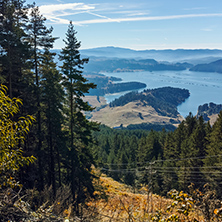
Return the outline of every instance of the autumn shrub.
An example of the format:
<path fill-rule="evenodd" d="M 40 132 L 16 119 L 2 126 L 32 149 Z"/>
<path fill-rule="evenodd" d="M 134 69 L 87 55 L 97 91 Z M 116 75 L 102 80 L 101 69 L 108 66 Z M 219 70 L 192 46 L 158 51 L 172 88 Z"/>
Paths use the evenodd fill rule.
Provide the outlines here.
<path fill-rule="evenodd" d="M 32 156 L 28 157 L 24 157 L 23 154 L 22 145 L 25 139 L 25 137 L 28 132 L 31 125 L 34 120 L 33 116 L 20 117 L 15 121 L 15 116 L 19 111 L 19 106 L 23 102 L 19 99 L 15 98 L 11 98 L 6 95 L 8 89 L 2 85 L 0 87 L 0 188 L 3 189 L 10 187 L 12 188 L 21 186 L 19 182 L 16 178 L 17 174 L 21 166 L 28 165 L 34 162 L 35 158 Z"/>

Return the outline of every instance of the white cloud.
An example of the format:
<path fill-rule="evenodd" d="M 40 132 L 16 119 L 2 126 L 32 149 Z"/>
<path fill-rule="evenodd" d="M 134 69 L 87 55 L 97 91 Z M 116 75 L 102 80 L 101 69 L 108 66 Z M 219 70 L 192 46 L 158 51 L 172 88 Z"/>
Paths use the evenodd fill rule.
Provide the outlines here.
<path fill-rule="evenodd" d="M 147 21 L 164 20 L 183 19 L 187 18 L 210 17 L 222 17 L 222 13 L 206 14 L 189 14 L 181 15 L 159 16 L 145 16 L 144 12 L 140 11 L 123 11 L 125 10 L 110 11 L 109 14 L 111 13 L 113 17 L 117 13 L 122 14 L 122 18 L 110 18 L 112 16 L 104 16 L 104 12 L 107 12 L 107 8 L 97 4 L 73 3 L 67 3 L 69 4 L 64 4 L 44 5 L 40 6 L 40 12 L 50 21 L 56 24 L 68 24 L 71 19 L 73 23 L 73 24 L 81 26 L 82 25 L 94 24 L 105 23 L 126 22 Z M 80 14 L 83 13 L 89 14 L 98 18 L 94 19 L 88 19 L 79 21 L 70 18 L 72 15 Z M 103 11 L 103 14 L 94 13 L 99 11 Z M 65 16 L 70 16 L 68 20 Z"/>
<path fill-rule="evenodd" d="M 95 7 L 91 5 L 87 5 L 83 3 L 70 3 L 66 4 L 62 4 L 48 5 L 43 5 L 39 7 L 42 14 L 43 13 L 45 16 L 46 14 L 50 15 L 55 13 L 56 12 L 60 12 L 64 10 L 71 10 L 76 11 L 87 10 L 94 9 Z"/>
<path fill-rule="evenodd" d="M 147 21 L 164 20 L 181 19 L 185 18 L 189 18 L 206 17 L 222 17 L 222 13 L 217 13 L 213 14 L 194 14 L 180 15 L 162 16 L 152 16 L 142 17 L 124 18 L 115 18 L 103 19 L 99 19 L 85 20 L 76 22 L 77 25 L 96 24 L 101 23 L 123 22 L 130 22 L 143 21 Z"/>
<path fill-rule="evenodd" d="M 70 3 L 66 4 L 61 4 L 47 5 L 43 5 L 39 7 L 41 13 L 49 20 L 54 23 L 61 24 L 67 24 L 70 22 L 68 21 L 70 20 L 61 18 L 62 16 L 66 16 L 71 15 L 82 13 L 86 11 L 91 10 L 95 8 L 95 6 L 82 3 Z"/>

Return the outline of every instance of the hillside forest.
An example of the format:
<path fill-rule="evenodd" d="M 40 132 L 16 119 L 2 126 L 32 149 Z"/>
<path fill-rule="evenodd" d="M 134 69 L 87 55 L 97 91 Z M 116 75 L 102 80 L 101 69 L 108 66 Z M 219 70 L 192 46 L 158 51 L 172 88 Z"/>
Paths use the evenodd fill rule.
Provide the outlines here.
<path fill-rule="evenodd" d="M 105 175 L 128 186 L 135 194 L 145 187 L 147 191 L 166 198 L 167 192 L 173 189 L 181 191 L 178 197 L 187 196 L 183 192 L 190 193 L 189 184 L 200 194 L 206 185 L 212 193 L 212 207 L 206 210 L 203 217 L 208 221 L 219 221 L 221 216 L 222 176 L 222 111 L 213 126 L 203 120 L 201 116 L 197 118 L 190 113 L 182 123 L 173 131 L 162 129 L 158 131 L 153 130 L 125 129 L 113 129 L 87 119 L 83 113 L 94 110 L 83 98 L 91 89 L 95 89 L 96 85 L 88 81 L 83 75 L 84 65 L 91 62 L 86 58 L 82 58 L 79 51 L 81 44 L 77 39 L 73 23 L 68 24 L 64 46 L 58 54 L 61 66 L 56 65 L 53 44 L 57 38 L 52 35 L 53 27 L 49 28 L 45 26 L 46 19 L 40 13 L 37 5 L 26 5 L 24 0 L 0 0 L 0 152 L 0 221 L 104 221 L 97 218 L 92 219 L 84 217 L 86 211 L 89 207 L 89 200 L 94 203 L 100 199 L 107 200 L 103 207 L 107 206 L 110 197 L 101 180 Z M 168 220 L 158 215 L 159 219 L 146 212 L 143 221 L 185 221 L 176 216 L 170 216 Z M 136 221 L 128 211 L 128 217 L 121 221 Z M 199 206 L 203 206 L 205 199 L 199 196 L 202 202 Z M 183 211 L 183 215 L 188 216 L 190 211 Z M 180 93 L 190 96 L 187 90 Z M 89 208 L 95 213 L 97 208 Z M 117 106 L 114 101 L 110 106 Z M 108 221 L 115 221 L 108 216 Z M 177 195 L 172 191 L 170 196 Z"/>

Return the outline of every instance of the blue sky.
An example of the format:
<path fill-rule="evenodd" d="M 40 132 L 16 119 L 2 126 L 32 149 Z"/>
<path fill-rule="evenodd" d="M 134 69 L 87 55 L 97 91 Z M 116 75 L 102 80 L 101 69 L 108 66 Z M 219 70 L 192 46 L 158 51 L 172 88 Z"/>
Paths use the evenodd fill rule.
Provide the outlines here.
<path fill-rule="evenodd" d="M 78 32 L 77 37 L 81 44 L 81 49 L 109 46 L 123 47 L 137 50 L 154 49 L 176 49 L 180 48 L 191 49 L 222 49 L 222 0 L 78 0 L 35 0 L 36 3 L 40 8 L 41 13 L 46 17 L 48 26 L 53 26 L 54 30 L 53 35 L 61 38 L 55 42 L 55 48 L 61 48 L 64 46 L 63 41 L 70 20 L 72 20 L 76 30 Z M 34 1 L 26 0 L 27 4 Z"/>

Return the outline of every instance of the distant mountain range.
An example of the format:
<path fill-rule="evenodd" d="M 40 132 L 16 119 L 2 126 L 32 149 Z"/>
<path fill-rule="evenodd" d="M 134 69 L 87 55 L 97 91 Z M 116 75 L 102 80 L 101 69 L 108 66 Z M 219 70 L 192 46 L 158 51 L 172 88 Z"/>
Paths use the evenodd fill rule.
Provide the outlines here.
<path fill-rule="evenodd" d="M 179 63 L 159 62 L 155 61 L 157 60 L 151 59 L 143 59 L 139 60 L 133 59 L 111 58 L 91 57 L 89 63 L 85 65 L 84 70 L 84 71 L 89 73 L 118 72 L 124 72 L 145 71 L 153 71 L 174 70 L 184 70 L 188 68 L 193 67 L 193 65 L 188 63 Z"/>
<path fill-rule="evenodd" d="M 198 49 L 190 50 L 186 49 L 168 50 L 141 50 L 139 51 L 130 49 L 114 47 L 103 47 L 99 48 L 96 48 L 79 50 L 82 58 L 89 57 L 89 63 L 84 66 L 84 72 L 96 73 L 103 72 L 112 72 L 135 71 L 176 70 L 190 69 L 192 71 L 217 72 L 222 73 L 222 50 L 214 49 L 215 50 L 205 49 Z M 56 56 L 56 61 L 60 66 L 61 63 Z M 52 50 L 58 54 L 59 54 L 61 50 Z"/>
<path fill-rule="evenodd" d="M 98 48 L 86 49 L 80 50 L 82 56 L 85 57 L 117 58 L 124 58 L 128 59 L 132 58 L 137 59 L 154 59 L 158 61 L 179 62 L 186 62 L 194 64 L 194 65 L 202 63 L 210 62 L 218 60 L 222 58 L 222 50 L 216 50 L 218 49 L 213 50 L 207 49 L 197 49 L 191 50 L 187 49 L 165 50 L 134 50 L 125 48 L 113 47 L 102 47 Z"/>

